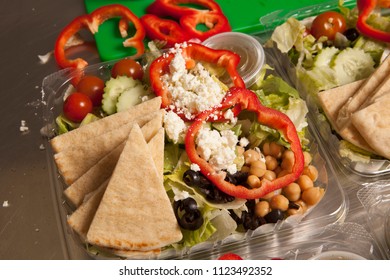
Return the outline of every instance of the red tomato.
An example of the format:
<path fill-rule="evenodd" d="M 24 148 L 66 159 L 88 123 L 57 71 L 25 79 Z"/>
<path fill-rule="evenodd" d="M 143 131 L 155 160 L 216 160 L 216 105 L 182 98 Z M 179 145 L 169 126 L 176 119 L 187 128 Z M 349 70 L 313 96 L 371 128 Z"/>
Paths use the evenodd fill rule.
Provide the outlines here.
<path fill-rule="evenodd" d="M 141 80 L 143 78 L 144 72 L 144 71 L 141 65 L 136 61 L 132 59 L 125 58 L 115 63 L 111 71 L 111 76 L 115 78 L 118 76 L 122 76 L 122 75 L 130 77 L 137 80 Z"/>
<path fill-rule="evenodd" d="M 86 94 L 91 100 L 93 104 L 93 106 L 100 106 L 102 101 L 102 97 L 104 92 L 104 87 L 105 85 L 103 80 L 95 76 L 84 76 L 79 82 L 76 87 L 76 88 L 78 92 Z"/>
<path fill-rule="evenodd" d="M 227 253 L 223 255 L 218 258 L 218 260 L 243 260 L 239 255 L 232 253 Z"/>
<path fill-rule="evenodd" d="M 63 112 L 66 118 L 74 122 L 81 122 L 87 114 L 92 112 L 93 108 L 93 105 L 91 99 L 85 94 L 77 92 L 74 93 L 68 96 L 63 105 Z"/>
<path fill-rule="evenodd" d="M 335 36 L 337 32 L 342 33 L 346 30 L 346 21 L 343 15 L 337 12 L 333 11 L 328 11 L 318 15 L 313 21 L 311 28 L 311 33 L 314 37 L 318 39 L 322 36 L 326 36 L 330 40 L 334 40 Z"/>

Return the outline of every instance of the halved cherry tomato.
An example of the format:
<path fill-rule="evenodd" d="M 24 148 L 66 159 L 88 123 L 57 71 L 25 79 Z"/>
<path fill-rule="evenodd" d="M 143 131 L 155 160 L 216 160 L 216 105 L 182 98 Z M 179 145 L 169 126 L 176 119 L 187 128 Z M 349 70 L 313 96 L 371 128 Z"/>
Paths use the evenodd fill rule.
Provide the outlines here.
<path fill-rule="evenodd" d="M 91 99 L 85 94 L 77 92 L 75 92 L 68 96 L 65 101 L 63 105 L 63 112 L 66 118 L 74 122 L 81 122 L 87 114 L 92 112 L 93 108 L 93 105 Z"/>
<path fill-rule="evenodd" d="M 139 80 L 143 79 L 144 71 L 141 65 L 136 61 L 132 59 L 126 58 L 115 63 L 111 71 L 111 76 L 115 78 L 118 76 L 126 76 L 131 77 L 134 79 Z"/>
<path fill-rule="evenodd" d="M 227 253 L 223 255 L 218 258 L 218 260 L 244 260 L 241 258 L 242 257 L 234 253 Z"/>
<path fill-rule="evenodd" d="M 335 36 L 337 32 L 342 33 L 347 29 L 346 21 L 343 15 L 337 12 L 333 11 L 328 11 L 318 15 L 312 22 L 311 30 L 311 34 L 317 39 L 322 36 L 326 36 L 330 40 L 334 40 Z"/>
<path fill-rule="evenodd" d="M 105 84 L 103 80 L 96 76 L 91 76 L 87 75 L 87 76 L 82 77 L 78 84 L 77 83 L 76 89 L 78 92 L 86 94 L 91 100 L 93 104 L 93 106 L 100 106 L 102 101 L 102 97 L 104 92 L 104 88 Z"/>

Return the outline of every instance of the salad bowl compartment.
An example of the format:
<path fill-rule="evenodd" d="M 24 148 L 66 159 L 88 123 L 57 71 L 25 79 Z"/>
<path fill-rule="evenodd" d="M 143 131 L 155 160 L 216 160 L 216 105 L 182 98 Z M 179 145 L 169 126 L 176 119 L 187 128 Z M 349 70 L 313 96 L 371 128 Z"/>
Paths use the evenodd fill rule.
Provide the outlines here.
<path fill-rule="evenodd" d="M 328 225 L 342 222 L 345 218 L 348 208 L 348 200 L 339 182 L 329 154 L 325 150 L 325 146 L 320 142 L 318 133 L 313 122 L 310 117 L 302 119 L 308 123 L 305 132 L 306 149 L 310 152 L 313 166 L 318 169 L 318 177 L 315 184 L 323 190 L 322 199 L 302 214 L 292 215 L 276 222 L 268 223 L 254 229 L 244 230 L 240 229 L 234 230 L 228 234 L 224 233 L 219 234 L 218 229 L 209 238 L 193 243 L 189 246 L 176 245 L 166 246 L 157 254 L 121 254 L 117 251 L 105 250 L 87 243 L 75 231 L 69 224 L 68 219 L 77 209 L 63 193 L 70 186 L 64 179 L 58 166 L 53 159 L 57 155 L 49 141 L 59 133 L 59 129 L 75 129 L 68 126 L 74 125 L 63 120 L 63 106 L 65 98 L 75 91 L 71 81 L 80 73 L 64 69 L 45 78 L 43 82 L 43 101 L 46 105 L 43 112 L 44 126 L 43 132 L 49 137 L 46 146 L 55 206 L 58 211 L 59 225 L 62 229 L 64 246 L 70 259 L 99 258 L 97 259 L 128 258 L 187 259 L 214 259 L 226 252 L 232 251 L 243 252 L 243 255 L 249 258 L 257 258 L 257 252 L 275 247 L 281 239 L 287 244 L 294 243 L 297 232 L 303 239 L 311 237 L 319 233 L 318 229 Z M 287 76 L 278 67 L 279 60 L 272 56 L 269 50 L 265 50 L 265 56 L 264 79 L 276 77 L 279 82 Z M 105 81 L 111 79 L 111 71 L 117 61 L 111 61 L 88 66 L 84 71 L 85 75 L 94 75 Z M 162 53 L 152 53 L 138 60 L 146 70 L 152 61 Z M 259 84 L 254 84 L 254 90 L 259 90 Z M 278 90 L 279 85 L 272 90 Z"/>

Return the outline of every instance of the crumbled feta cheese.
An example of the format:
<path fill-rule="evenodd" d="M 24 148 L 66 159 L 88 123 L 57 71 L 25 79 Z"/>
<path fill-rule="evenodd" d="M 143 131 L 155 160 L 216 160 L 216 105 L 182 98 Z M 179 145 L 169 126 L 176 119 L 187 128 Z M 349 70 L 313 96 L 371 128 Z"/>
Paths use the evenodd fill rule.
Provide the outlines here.
<path fill-rule="evenodd" d="M 208 127 L 203 127 L 199 132 L 196 138 L 197 151 L 202 158 L 209 162 L 209 163 L 216 171 L 222 170 L 226 170 L 230 173 L 233 174 L 237 172 L 237 166 L 234 162 L 236 155 L 236 146 L 238 141 L 238 137 L 230 130 L 226 130 L 219 132 L 216 130 L 212 130 Z"/>
<path fill-rule="evenodd" d="M 4 201 L 2 206 L 5 207 L 9 207 L 9 203 L 6 199 L 6 201 Z"/>
<path fill-rule="evenodd" d="M 183 200 L 189 197 L 190 196 L 188 192 L 184 191 L 180 191 L 182 192 L 175 193 L 174 200 L 176 201 Z"/>
<path fill-rule="evenodd" d="M 206 110 L 216 105 L 219 105 L 226 93 L 222 88 L 217 80 L 211 76 L 209 72 L 205 69 L 201 63 L 197 63 L 192 69 L 187 70 L 186 66 L 186 62 L 179 47 L 175 53 L 174 57 L 169 65 L 171 74 L 166 74 L 162 76 L 162 82 L 167 89 L 171 96 L 172 104 L 177 108 L 189 119 L 193 118 L 193 115 L 198 112 Z"/>
<path fill-rule="evenodd" d="M 231 123 L 234 124 L 237 122 L 237 119 L 234 115 L 233 111 L 230 109 L 229 109 L 224 113 L 224 117 L 226 120 L 230 120 Z"/>
<path fill-rule="evenodd" d="M 169 139 L 174 143 L 182 143 L 184 140 L 185 134 L 188 128 L 183 120 L 175 113 L 171 111 L 169 111 L 165 113 L 164 121 L 164 125 L 165 131 Z"/>
<path fill-rule="evenodd" d="M 199 165 L 192 163 L 190 167 L 190 169 L 197 172 L 201 170 L 200 169 Z"/>
<path fill-rule="evenodd" d="M 239 144 L 241 147 L 245 147 L 249 144 L 249 140 L 247 138 L 244 137 L 240 138 L 239 143 Z"/>

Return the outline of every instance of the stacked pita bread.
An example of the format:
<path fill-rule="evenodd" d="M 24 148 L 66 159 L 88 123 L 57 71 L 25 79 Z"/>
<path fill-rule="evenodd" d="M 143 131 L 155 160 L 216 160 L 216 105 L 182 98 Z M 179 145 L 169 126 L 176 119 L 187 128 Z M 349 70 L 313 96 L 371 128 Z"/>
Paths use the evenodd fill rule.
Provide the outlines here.
<path fill-rule="evenodd" d="M 390 58 L 386 57 L 385 59 L 373 74 L 366 79 L 325 91 L 319 93 L 319 98 L 320 104 L 332 125 L 332 126 L 342 138 L 363 149 L 386 158 L 390 159 L 390 79 Z"/>
<path fill-rule="evenodd" d="M 164 136 L 163 121 L 163 110 L 160 110 L 161 98 L 155 98 L 134 107 L 127 111 L 115 114 L 51 139 L 51 144 L 55 153 L 54 158 L 59 171 L 68 187 L 64 191 L 65 198 L 77 209 L 68 218 L 68 225 L 86 242 L 92 244 L 109 253 L 128 258 L 148 258 L 157 256 L 163 247 L 181 240 L 182 235 L 174 214 L 172 206 L 163 185 Z"/>

